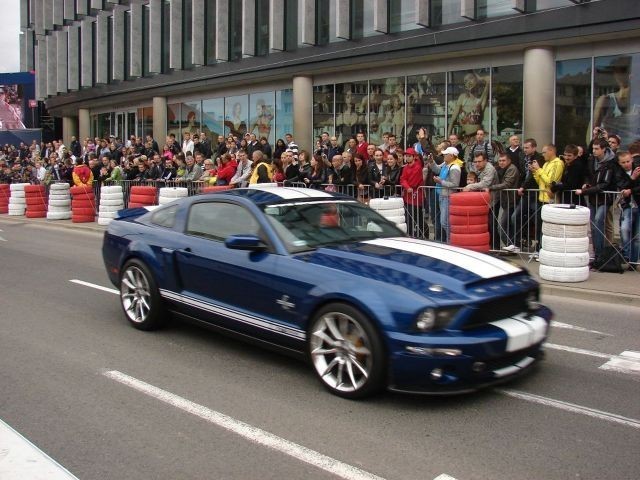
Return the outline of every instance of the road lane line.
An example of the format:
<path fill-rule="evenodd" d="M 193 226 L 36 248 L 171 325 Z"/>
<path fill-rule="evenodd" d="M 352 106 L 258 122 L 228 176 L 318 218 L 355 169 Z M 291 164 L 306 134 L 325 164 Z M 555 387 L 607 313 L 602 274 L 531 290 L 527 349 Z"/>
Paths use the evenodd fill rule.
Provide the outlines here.
<path fill-rule="evenodd" d="M 456 480 L 455 478 L 447 474 L 442 474 L 440 475 L 433 480 Z"/>
<path fill-rule="evenodd" d="M 640 352 L 626 351 L 617 356 L 612 358 L 606 363 L 598 367 L 603 370 L 616 371 L 614 372 L 629 374 L 640 374 Z"/>
<path fill-rule="evenodd" d="M 102 375 L 147 395 L 198 417 L 243 437 L 253 442 L 273 449 L 342 478 L 350 480 L 384 480 L 383 478 L 332 458 L 277 436 L 273 434 L 193 402 L 130 376 L 120 371 L 104 371 Z"/>
<path fill-rule="evenodd" d="M 4 480 L 20 480 L 24 479 L 39 480 L 79 480 L 75 476 L 13 428 L 0 419 L 0 478 Z"/>
<path fill-rule="evenodd" d="M 611 359 L 612 358 L 617 356 L 615 355 L 609 354 L 587 350 L 568 346 L 549 343 L 545 343 L 544 348 L 552 349 L 574 353 L 591 356 L 601 358 Z"/>
<path fill-rule="evenodd" d="M 106 287 L 91 283 L 76 279 L 71 279 L 70 282 L 85 286 L 99 290 L 114 294 L 119 295 L 120 292 L 118 290 Z"/>
<path fill-rule="evenodd" d="M 567 329 L 588 333 L 592 333 L 600 335 L 609 336 L 615 336 L 612 334 L 606 333 L 595 330 L 592 330 L 577 326 L 561 322 L 551 321 L 551 326 L 556 328 Z"/>
<path fill-rule="evenodd" d="M 496 391 L 504 395 L 526 401 L 556 408 L 566 411 L 583 415 L 634 428 L 640 430 L 640 420 L 630 418 L 607 412 L 578 405 L 533 394 L 509 389 L 496 389 Z"/>

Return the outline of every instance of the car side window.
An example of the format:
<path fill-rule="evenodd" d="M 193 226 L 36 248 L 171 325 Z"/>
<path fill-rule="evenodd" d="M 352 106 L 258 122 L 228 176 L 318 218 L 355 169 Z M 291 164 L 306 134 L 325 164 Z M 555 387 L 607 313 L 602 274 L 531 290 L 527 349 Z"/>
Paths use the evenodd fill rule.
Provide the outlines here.
<path fill-rule="evenodd" d="M 154 212 L 151 218 L 151 223 L 163 227 L 169 228 L 173 228 L 175 224 L 175 220 L 178 209 L 178 205 L 172 205 Z"/>
<path fill-rule="evenodd" d="M 198 236 L 220 241 L 223 241 L 230 236 L 236 234 L 249 234 L 258 235 L 260 227 L 256 219 L 247 209 L 242 206 L 229 203 L 217 202 L 201 202 L 192 205 L 189 214 L 187 224 L 187 234 Z"/>

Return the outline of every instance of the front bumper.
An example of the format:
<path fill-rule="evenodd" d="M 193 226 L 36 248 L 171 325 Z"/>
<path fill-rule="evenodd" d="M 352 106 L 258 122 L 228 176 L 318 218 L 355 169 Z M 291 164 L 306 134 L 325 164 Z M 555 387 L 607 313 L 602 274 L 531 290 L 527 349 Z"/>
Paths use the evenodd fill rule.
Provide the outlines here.
<path fill-rule="evenodd" d="M 546 307 L 540 307 L 530 318 L 539 325 L 545 325 L 543 332 L 540 327 L 529 336 L 497 327 L 498 322 L 468 330 L 439 332 L 434 334 L 412 335 L 400 334 L 392 335 L 392 351 L 389 368 L 389 389 L 403 392 L 437 394 L 450 394 L 467 392 L 508 381 L 529 372 L 543 357 L 543 344 L 546 339 L 552 314 Z M 459 354 L 444 355 L 432 353 L 434 349 L 458 350 Z"/>

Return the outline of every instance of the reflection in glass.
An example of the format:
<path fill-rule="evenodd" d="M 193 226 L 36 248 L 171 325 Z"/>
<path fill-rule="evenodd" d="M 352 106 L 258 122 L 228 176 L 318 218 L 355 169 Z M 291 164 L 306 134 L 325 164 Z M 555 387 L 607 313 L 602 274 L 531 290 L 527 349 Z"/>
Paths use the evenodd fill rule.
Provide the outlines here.
<path fill-rule="evenodd" d="M 273 91 L 254 94 L 250 95 L 251 114 L 250 114 L 249 133 L 254 133 L 258 139 L 266 137 L 268 142 L 272 145 L 274 144 L 274 134 L 273 130 L 274 118 L 274 110 L 275 96 Z"/>
<path fill-rule="evenodd" d="M 390 0 L 389 12 L 390 28 L 391 33 L 395 33 L 420 28 L 416 23 L 416 0 Z"/>
<path fill-rule="evenodd" d="M 192 60 L 192 8 L 192 1 L 185 1 L 183 4 L 183 14 L 182 37 L 182 63 L 184 69 L 190 69 L 194 67 Z M 197 14 L 201 14 L 199 11 Z"/>
<path fill-rule="evenodd" d="M 481 19 L 502 16 L 519 14 L 513 9 L 513 0 L 477 0 L 477 17 Z"/>
<path fill-rule="evenodd" d="M 317 0 L 316 18 L 317 26 L 317 41 L 318 45 L 325 45 L 332 42 L 342 41 L 342 39 L 336 37 L 336 4 L 335 0 Z"/>
<path fill-rule="evenodd" d="M 286 133 L 293 133 L 293 90 L 291 89 L 282 90 L 276 91 L 276 133 L 275 135 L 276 139 L 284 139 Z"/>
<path fill-rule="evenodd" d="M 623 145 L 627 145 L 640 137 L 640 88 L 637 82 L 633 83 L 631 79 L 640 77 L 640 54 L 628 55 L 601 57 L 595 58 L 595 72 L 593 125 L 604 129 L 610 134 L 615 134 L 621 137 Z"/>
<path fill-rule="evenodd" d="M 206 133 L 207 137 L 215 142 L 218 136 L 224 133 L 223 125 L 224 119 L 224 98 L 217 98 L 215 99 L 205 99 L 202 103 L 202 131 Z"/>
<path fill-rule="evenodd" d="M 333 134 L 335 130 L 334 119 L 334 85 L 321 85 L 314 87 L 313 112 L 313 138 L 317 137 L 321 135 L 323 131 L 327 131 L 331 134 Z"/>
<path fill-rule="evenodd" d="M 183 103 L 181 107 L 181 133 L 189 132 L 191 134 L 199 132 L 201 124 L 201 104 L 199 100 L 198 102 Z"/>
<path fill-rule="evenodd" d="M 205 4 L 205 60 L 207 65 L 211 65 L 216 63 L 215 50 L 216 26 L 216 8 L 215 1 L 207 0 Z"/>
<path fill-rule="evenodd" d="M 449 72 L 448 97 L 448 105 L 449 117 L 448 134 L 455 133 L 462 137 L 468 138 L 474 136 L 478 129 L 489 127 L 490 109 L 486 108 L 489 100 L 490 80 L 488 68 L 479 70 L 473 70 L 453 72 Z"/>
<path fill-rule="evenodd" d="M 257 56 L 265 55 L 269 53 L 269 0 L 256 0 L 256 30 L 255 34 L 256 38 L 256 46 L 255 50 Z M 276 25 L 281 25 L 281 23 L 277 21 Z"/>
<path fill-rule="evenodd" d="M 242 56 L 242 36 L 243 22 L 242 1 L 229 1 L 229 20 L 228 24 L 229 32 L 229 60 L 239 60 Z"/>
<path fill-rule="evenodd" d="M 181 141 L 182 136 L 180 132 L 180 104 L 179 103 L 175 104 L 167 104 L 167 135 L 172 134 L 176 135 L 176 141 Z M 164 141 L 164 139 L 161 140 Z"/>
<path fill-rule="evenodd" d="M 225 135 L 231 134 L 242 138 L 247 131 L 247 125 L 248 121 L 247 117 L 248 111 L 248 95 L 242 95 L 240 96 L 225 97 L 225 119 L 224 123 L 225 129 Z"/>
<path fill-rule="evenodd" d="M 529 10 L 541 10 L 560 7 L 564 7 L 573 5 L 572 0 L 530 0 L 531 4 L 528 7 Z"/>
<path fill-rule="evenodd" d="M 336 104 L 335 108 L 336 112 L 336 134 L 338 137 L 338 141 L 342 146 L 350 137 L 355 137 L 357 132 L 367 132 L 367 108 L 368 86 L 366 81 L 364 82 L 355 82 L 336 85 Z"/>
<path fill-rule="evenodd" d="M 437 144 L 447 137 L 446 114 L 445 108 L 446 96 L 446 73 L 435 73 L 407 77 L 408 103 L 407 123 L 411 128 L 407 129 L 407 137 L 404 141 L 409 145 L 417 142 L 417 129 L 425 128 L 433 144 Z"/>
<path fill-rule="evenodd" d="M 514 65 L 512 66 L 494 67 L 492 73 L 492 85 L 491 89 L 492 93 L 492 113 L 491 117 L 492 121 L 491 137 L 493 141 L 498 141 L 508 145 L 509 136 L 516 135 L 520 135 L 522 131 L 523 97 L 523 65 Z"/>
<path fill-rule="evenodd" d="M 591 103 L 591 58 L 563 61 L 556 62 L 556 98 L 555 121 L 556 129 L 555 144 L 562 150 L 566 144 L 585 144 L 591 139 L 589 130 Z"/>
<path fill-rule="evenodd" d="M 355 40 L 361 38 L 380 34 L 381 33 L 374 30 L 373 14 L 375 6 L 374 4 L 374 0 L 351 0 L 351 38 Z"/>
<path fill-rule="evenodd" d="M 461 0 L 431 0 L 431 21 L 434 26 L 452 24 L 471 21 L 468 19 L 460 16 L 461 8 Z"/>
<path fill-rule="evenodd" d="M 370 81 L 369 104 L 369 125 L 368 142 L 377 145 L 383 144 L 382 137 L 383 133 L 391 133 L 399 137 L 402 135 L 405 124 L 405 77 L 391 77 L 391 78 L 372 80 Z"/>

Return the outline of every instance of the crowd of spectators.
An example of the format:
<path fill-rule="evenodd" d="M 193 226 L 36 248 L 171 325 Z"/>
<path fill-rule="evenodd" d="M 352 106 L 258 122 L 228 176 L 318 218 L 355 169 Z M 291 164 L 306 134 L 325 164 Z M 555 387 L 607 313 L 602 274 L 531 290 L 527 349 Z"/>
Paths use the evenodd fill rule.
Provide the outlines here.
<path fill-rule="evenodd" d="M 447 242 L 449 235 L 449 201 L 451 194 L 458 190 L 491 192 L 490 226 L 492 248 L 516 252 L 531 239 L 528 234 L 531 224 L 540 225 L 541 205 L 555 202 L 585 205 L 591 209 L 593 246 L 597 258 L 611 239 L 611 211 L 615 203 L 620 207 L 620 231 L 623 254 L 629 261 L 638 263 L 640 255 L 640 140 L 626 142 L 628 149 L 621 150 L 622 139 L 595 127 L 589 146 L 566 145 L 561 153 L 553 144 L 539 145 L 532 137 L 521 142 L 519 135 L 512 135 L 506 145 L 489 141 L 483 128 L 463 144 L 455 133 L 434 146 L 425 129 L 418 129 L 414 145 L 403 148 L 392 133 L 384 133 L 382 145 L 369 144 L 362 132 L 340 145 L 337 137 L 325 132 L 317 138 L 313 152 L 301 151 L 290 133 L 271 146 L 265 138 L 257 138 L 255 134 L 219 136 L 212 141 L 204 134 L 185 132 L 179 141 L 172 133 L 160 144 L 150 135 L 123 140 L 112 135 L 107 138 L 87 138 L 81 142 L 73 136 L 68 147 L 61 141 L 4 146 L 0 151 L 0 183 L 27 182 L 37 184 L 64 181 L 74 184 L 98 184 L 128 181 L 165 183 L 196 182 L 208 185 L 243 187 L 251 183 L 280 183 L 348 193 L 366 203 L 369 199 L 392 195 L 403 196 L 406 205 L 409 234 L 428 237 L 429 223 L 434 227 L 434 239 Z M 539 246 L 540 227 L 533 234 Z"/>

